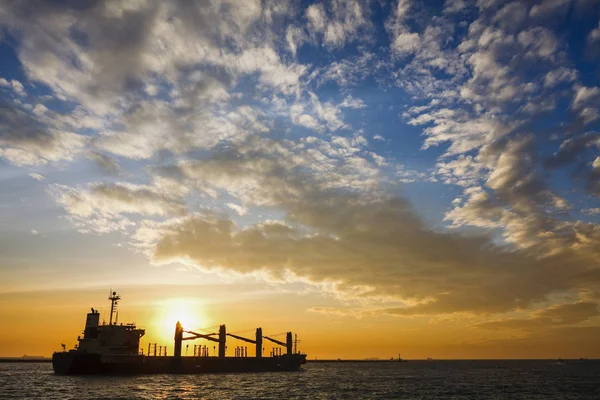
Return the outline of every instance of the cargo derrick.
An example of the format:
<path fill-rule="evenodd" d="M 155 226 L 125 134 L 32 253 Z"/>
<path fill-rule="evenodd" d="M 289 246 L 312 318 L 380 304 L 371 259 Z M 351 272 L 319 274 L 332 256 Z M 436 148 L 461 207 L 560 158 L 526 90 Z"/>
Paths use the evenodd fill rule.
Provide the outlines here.
<path fill-rule="evenodd" d="M 255 344 L 256 346 L 256 352 L 255 354 L 256 358 L 262 358 L 262 345 L 263 343 L 262 328 L 257 328 L 256 331 L 256 339 L 254 340 L 237 335 L 231 333 L 227 333 L 227 335 L 236 339 Z"/>
<path fill-rule="evenodd" d="M 217 333 L 202 334 L 192 331 L 185 331 L 179 321 L 177 321 L 175 331 L 175 344 L 174 357 L 179 358 L 181 357 L 182 345 L 182 341 L 185 340 L 206 339 L 207 340 L 219 343 L 219 357 L 225 357 L 226 330 L 225 325 L 220 325 L 219 336 L 218 338 L 211 337 L 217 335 Z M 183 333 L 186 333 L 193 336 L 183 337 Z"/>
<path fill-rule="evenodd" d="M 217 333 L 202 334 L 192 331 L 184 330 L 179 321 L 176 323 L 175 334 L 174 356 L 180 359 L 182 348 L 182 341 L 187 340 L 204 339 L 219 343 L 219 352 L 218 356 L 221 358 L 225 357 L 226 345 L 226 336 L 227 336 L 250 343 L 255 344 L 256 348 L 256 358 L 262 358 L 262 350 L 263 338 L 268 340 L 282 347 L 286 348 L 286 355 L 293 355 L 293 347 L 292 332 L 286 332 L 286 343 L 270 337 L 262 335 L 262 328 L 256 328 L 256 338 L 252 339 L 231 333 L 226 333 L 226 325 L 220 325 L 219 334 L 218 332 L 219 338 L 213 338 Z M 183 333 L 186 333 L 192 336 L 183 337 Z M 282 355 L 280 354 L 272 354 L 275 355 Z"/>
<path fill-rule="evenodd" d="M 267 336 L 264 336 L 264 338 L 274 343 L 286 348 L 287 353 L 288 355 L 292 355 L 293 353 L 293 349 L 292 332 L 287 332 L 286 335 L 286 341 L 285 343 L 283 342 Z"/>

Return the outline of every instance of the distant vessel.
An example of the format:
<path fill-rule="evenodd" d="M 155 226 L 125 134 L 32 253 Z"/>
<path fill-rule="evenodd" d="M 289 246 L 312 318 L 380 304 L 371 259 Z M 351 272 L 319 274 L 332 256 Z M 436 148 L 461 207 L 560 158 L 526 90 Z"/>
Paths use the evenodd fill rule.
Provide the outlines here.
<path fill-rule="evenodd" d="M 396 361 L 401 362 L 408 362 L 408 360 L 404 359 L 400 356 L 400 353 L 398 353 L 398 360 Z"/>
<path fill-rule="evenodd" d="M 252 339 L 226 333 L 226 325 L 221 325 L 218 333 L 201 334 L 184 330 L 181 324 L 177 321 L 174 338 L 174 356 L 166 356 L 166 347 L 159 346 L 159 356 L 155 355 L 158 347 L 149 345 L 146 356 L 139 348 L 140 339 L 145 333 L 144 329 L 137 328 L 135 324 L 118 324 L 112 320 L 120 297 L 115 291 L 108 297 L 111 302 L 111 312 L 109 324 L 100 324 L 99 311 L 92 309 L 87 315 L 83 337 L 78 337 L 78 345 L 67 352 L 64 343 L 62 352 L 54 352 L 52 362 L 55 373 L 67 375 L 86 374 L 138 374 L 183 373 L 246 372 L 290 371 L 299 370 L 301 365 L 306 363 L 306 355 L 296 351 L 291 331 L 286 333 L 286 342 L 282 342 L 267 336 L 263 336 L 261 327 L 256 329 L 256 337 Z M 208 356 L 208 346 L 194 346 L 194 356 L 181 356 L 182 341 L 196 339 L 204 339 L 218 343 L 218 356 Z M 226 336 L 254 344 L 256 348 L 256 357 L 248 357 L 247 348 L 239 346 L 235 350 L 235 357 L 226 356 Z M 275 348 L 268 357 L 263 357 L 263 338 L 287 349 L 284 354 L 280 348 Z"/>

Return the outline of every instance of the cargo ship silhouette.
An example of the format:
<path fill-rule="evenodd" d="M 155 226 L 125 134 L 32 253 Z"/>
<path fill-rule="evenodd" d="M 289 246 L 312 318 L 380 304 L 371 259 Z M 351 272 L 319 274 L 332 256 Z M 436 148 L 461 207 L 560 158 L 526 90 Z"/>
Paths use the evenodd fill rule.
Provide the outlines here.
<path fill-rule="evenodd" d="M 120 324 L 113 320 L 120 297 L 116 292 L 112 292 L 108 299 L 112 302 L 109 324 L 100 324 L 100 313 L 93 309 L 87 315 L 83 337 L 78 337 L 78 345 L 73 349 L 67 351 L 63 343 L 63 351 L 54 353 L 52 357 L 53 368 L 56 374 L 67 375 L 120 374 L 188 374 L 234 372 L 258 372 L 297 371 L 306 361 L 306 355 L 296 351 L 296 340 L 292 340 L 292 332 L 287 332 L 285 342 L 263 335 L 261 327 L 256 329 L 256 335 L 254 339 L 247 338 L 226 332 L 226 325 L 220 325 L 218 332 L 205 334 L 184 330 L 180 322 L 176 324 L 174 336 L 174 356 L 166 356 L 166 347 L 160 347 L 158 356 L 157 347 L 149 345 L 147 355 L 139 347 L 140 338 L 145 335 L 145 330 L 137 327 L 134 323 Z M 208 346 L 194 346 L 194 356 L 181 356 L 183 340 L 203 339 L 218 343 L 218 355 L 209 356 Z M 248 357 L 247 347 L 236 347 L 234 357 L 226 356 L 226 340 L 227 336 L 256 345 L 255 357 Z M 282 347 L 274 349 L 268 357 L 263 356 L 263 338 Z"/>

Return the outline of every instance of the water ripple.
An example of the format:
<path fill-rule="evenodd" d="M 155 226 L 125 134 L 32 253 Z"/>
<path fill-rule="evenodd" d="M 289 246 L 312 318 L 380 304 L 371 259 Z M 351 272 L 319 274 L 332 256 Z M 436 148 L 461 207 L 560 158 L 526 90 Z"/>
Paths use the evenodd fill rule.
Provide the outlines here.
<path fill-rule="evenodd" d="M 167 399 L 237 400 L 246 399 L 457 399 L 595 399 L 600 398 L 600 361 L 571 361 L 561 365 L 551 361 L 412 361 L 408 363 L 308 363 L 301 372 L 272 373 L 181 375 L 150 375 L 130 377 L 101 377 L 57 376 L 52 371 L 51 365 L 46 363 L 19 364 L 15 363 L 0 364 L 0 399 L 11 399 Z"/>

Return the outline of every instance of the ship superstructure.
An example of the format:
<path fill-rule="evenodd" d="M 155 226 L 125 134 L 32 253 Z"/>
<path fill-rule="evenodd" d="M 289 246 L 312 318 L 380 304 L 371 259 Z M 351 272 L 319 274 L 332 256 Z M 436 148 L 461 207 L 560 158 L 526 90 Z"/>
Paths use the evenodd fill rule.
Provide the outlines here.
<path fill-rule="evenodd" d="M 166 346 L 160 348 L 157 357 L 155 344 L 151 355 L 152 347 L 149 343 L 147 355 L 140 348 L 140 339 L 145 333 L 144 329 L 137 328 L 134 323 L 119 324 L 117 306 L 121 296 L 111 291 L 109 298 L 111 305 L 109 323 L 100 324 L 100 313 L 92 307 L 91 312 L 87 314 L 83 337 L 78 337 L 78 345 L 73 349 L 54 353 L 52 358 L 54 371 L 59 374 L 106 374 L 183 373 L 227 372 L 291 371 L 299 369 L 306 361 L 306 354 L 298 353 L 291 332 L 287 333 L 285 342 L 262 334 L 262 328 L 257 328 L 255 338 L 247 338 L 226 332 L 226 325 L 221 325 L 218 332 L 204 334 L 185 330 L 179 321 L 176 325 L 174 337 L 174 356 L 166 356 Z M 202 339 L 218 343 L 218 354 L 209 355 L 208 346 L 194 346 L 194 356 L 182 356 L 182 341 Z M 248 357 L 247 347 L 239 346 L 235 348 L 235 357 L 226 356 L 226 343 L 227 337 L 255 344 L 255 357 Z M 263 338 L 285 349 L 275 348 L 267 358 L 263 356 Z"/>
<path fill-rule="evenodd" d="M 110 319 L 108 324 L 100 324 L 100 316 L 99 311 L 92 308 L 90 313 L 87 314 L 83 337 L 78 337 L 77 351 L 87 353 L 97 353 L 106 356 L 134 356 L 138 355 L 140 338 L 145 335 L 145 330 L 137 328 L 135 323 L 118 324 L 118 314 L 117 307 L 120 297 L 116 292 L 112 292 L 109 298 L 111 305 Z"/>

